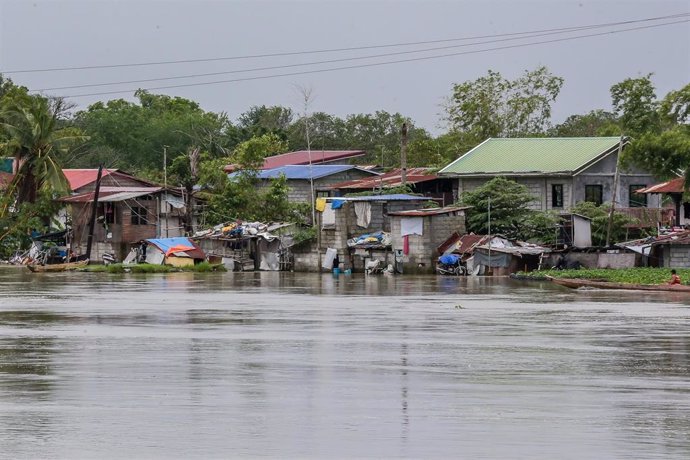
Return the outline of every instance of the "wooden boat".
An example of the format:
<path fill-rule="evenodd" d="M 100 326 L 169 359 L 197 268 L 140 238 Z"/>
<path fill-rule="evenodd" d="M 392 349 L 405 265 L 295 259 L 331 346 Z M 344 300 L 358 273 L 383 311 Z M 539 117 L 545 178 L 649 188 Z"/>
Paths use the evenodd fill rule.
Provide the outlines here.
<path fill-rule="evenodd" d="M 585 287 L 603 289 L 636 290 L 653 291 L 690 292 L 690 285 L 674 285 L 662 284 L 656 285 L 623 283 L 603 281 L 580 279 L 554 278 L 556 277 L 546 276 L 547 279 L 556 284 L 570 288 L 576 289 L 581 287 Z"/>
<path fill-rule="evenodd" d="M 47 264 L 43 265 L 39 264 L 31 264 L 27 265 L 28 269 L 33 272 L 58 272 L 74 270 L 80 268 L 88 266 L 89 261 L 88 259 L 84 260 L 59 264 Z"/>

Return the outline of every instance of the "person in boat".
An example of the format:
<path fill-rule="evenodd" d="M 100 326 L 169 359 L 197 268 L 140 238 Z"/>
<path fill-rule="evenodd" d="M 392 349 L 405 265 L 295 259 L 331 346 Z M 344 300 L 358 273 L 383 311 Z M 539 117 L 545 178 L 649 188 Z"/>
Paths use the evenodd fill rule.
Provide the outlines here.
<path fill-rule="evenodd" d="M 675 269 L 672 269 L 671 272 L 671 279 L 666 283 L 669 285 L 680 285 L 681 283 L 680 277 L 677 274 Z"/>

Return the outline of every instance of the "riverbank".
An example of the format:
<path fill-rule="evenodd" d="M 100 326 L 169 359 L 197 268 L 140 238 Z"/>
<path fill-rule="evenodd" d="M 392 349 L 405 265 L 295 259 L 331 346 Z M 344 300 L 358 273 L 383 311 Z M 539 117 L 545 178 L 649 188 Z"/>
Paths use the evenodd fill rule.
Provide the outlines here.
<path fill-rule="evenodd" d="M 533 280 L 545 280 L 547 276 L 558 278 L 581 279 L 634 284 L 661 284 L 667 282 L 671 277 L 671 268 L 665 268 L 636 267 L 637 268 L 615 269 L 590 269 L 568 270 L 544 270 L 526 273 L 522 272 L 516 274 L 516 279 Z M 676 269 L 677 273 L 680 277 L 684 285 L 690 283 L 690 269 Z"/>

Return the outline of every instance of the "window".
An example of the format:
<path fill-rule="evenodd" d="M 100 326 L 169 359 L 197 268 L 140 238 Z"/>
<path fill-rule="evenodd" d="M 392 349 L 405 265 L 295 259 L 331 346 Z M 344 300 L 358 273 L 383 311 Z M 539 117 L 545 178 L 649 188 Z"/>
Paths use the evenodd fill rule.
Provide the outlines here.
<path fill-rule="evenodd" d="M 141 207 L 133 206 L 131 209 L 131 225 L 147 225 L 147 210 L 145 207 Z"/>
<path fill-rule="evenodd" d="M 552 184 L 551 190 L 552 196 L 552 208 L 563 208 L 563 184 Z"/>
<path fill-rule="evenodd" d="M 647 194 L 642 194 L 635 192 L 638 190 L 646 187 L 646 185 L 629 185 L 629 207 L 647 207 Z"/>
<path fill-rule="evenodd" d="M 585 185 L 585 201 L 595 203 L 597 206 L 603 204 L 603 198 L 602 185 Z"/>
<path fill-rule="evenodd" d="M 111 202 L 101 203 L 101 211 L 100 213 L 103 217 L 103 224 L 116 224 L 115 209 L 114 203 Z"/>

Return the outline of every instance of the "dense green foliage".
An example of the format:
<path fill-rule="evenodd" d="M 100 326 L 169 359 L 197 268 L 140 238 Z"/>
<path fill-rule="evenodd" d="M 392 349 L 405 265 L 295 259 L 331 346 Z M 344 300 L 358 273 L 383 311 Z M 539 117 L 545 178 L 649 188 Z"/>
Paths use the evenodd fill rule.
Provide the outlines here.
<path fill-rule="evenodd" d="M 557 214 L 533 211 L 529 208 L 529 204 L 535 199 L 525 186 L 502 177 L 497 177 L 474 190 L 463 194 L 461 198 L 461 204 L 472 207 L 466 211 L 467 217 L 467 231 L 479 234 L 499 234 L 512 239 L 533 240 L 548 244 L 555 243 L 558 220 Z"/>
<path fill-rule="evenodd" d="M 609 203 L 605 203 L 599 206 L 591 202 L 581 202 L 572 207 L 572 212 L 591 219 L 592 245 L 603 247 L 606 243 L 606 237 L 611 207 Z M 614 210 L 611 227 L 611 241 L 621 241 L 625 239 L 626 235 L 626 226 L 637 222 L 632 218 L 627 215 Z"/>

